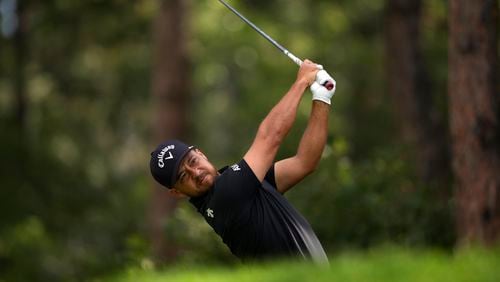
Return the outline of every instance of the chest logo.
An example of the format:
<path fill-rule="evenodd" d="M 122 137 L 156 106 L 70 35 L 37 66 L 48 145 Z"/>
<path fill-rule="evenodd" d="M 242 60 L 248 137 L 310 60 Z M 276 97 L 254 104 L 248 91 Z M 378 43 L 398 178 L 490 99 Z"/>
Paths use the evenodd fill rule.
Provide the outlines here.
<path fill-rule="evenodd" d="M 234 171 L 240 171 L 241 169 L 238 164 L 235 164 L 231 166 L 231 169 Z"/>
<path fill-rule="evenodd" d="M 212 209 L 208 208 L 206 211 L 207 215 L 207 217 L 214 218 L 214 211 Z"/>

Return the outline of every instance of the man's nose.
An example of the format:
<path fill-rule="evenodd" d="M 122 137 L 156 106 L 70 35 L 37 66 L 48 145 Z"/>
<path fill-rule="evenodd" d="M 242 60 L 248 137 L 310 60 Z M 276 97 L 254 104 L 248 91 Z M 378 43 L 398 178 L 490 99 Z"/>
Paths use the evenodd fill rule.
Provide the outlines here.
<path fill-rule="evenodd" d="M 194 167 L 186 166 L 186 170 L 191 176 L 196 177 L 198 175 L 199 171 L 196 167 Z"/>

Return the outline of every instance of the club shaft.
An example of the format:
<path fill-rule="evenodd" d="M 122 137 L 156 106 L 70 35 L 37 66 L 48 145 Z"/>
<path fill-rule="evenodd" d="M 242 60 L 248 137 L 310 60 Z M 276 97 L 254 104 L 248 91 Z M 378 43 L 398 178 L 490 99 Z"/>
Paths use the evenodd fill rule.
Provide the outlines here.
<path fill-rule="evenodd" d="M 246 23 L 250 26 L 262 36 L 266 39 L 276 47 L 283 53 L 288 57 L 295 63 L 300 66 L 302 64 L 302 60 L 298 58 L 273 39 L 263 31 L 245 17 L 241 14 L 235 9 L 223 0 L 219 0 L 219 2 L 220 2 L 236 15 Z"/>

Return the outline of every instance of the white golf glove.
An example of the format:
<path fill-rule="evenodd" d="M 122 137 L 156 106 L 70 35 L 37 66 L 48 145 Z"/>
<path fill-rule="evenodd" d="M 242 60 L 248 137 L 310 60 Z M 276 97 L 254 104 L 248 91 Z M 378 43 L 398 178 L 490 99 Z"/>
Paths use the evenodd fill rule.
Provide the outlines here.
<path fill-rule="evenodd" d="M 313 100 L 318 100 L 331 105 L 331 99 L 335 92 L 336 88 L 336 81 L 323 69 L 321 65 L 317 65 L 319 69 L 320 67 L 320 71 L 318 71 L 316 76 L 316 80 L 310 87 L 311 91 L 313 94 Z"/>

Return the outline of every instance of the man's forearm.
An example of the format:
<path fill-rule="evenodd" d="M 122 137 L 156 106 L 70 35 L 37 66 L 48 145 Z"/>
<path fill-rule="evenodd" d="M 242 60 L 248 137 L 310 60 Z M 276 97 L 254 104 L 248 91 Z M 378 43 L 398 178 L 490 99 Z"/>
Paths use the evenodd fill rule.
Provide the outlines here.
<path fill-rule="evenodd" d="M 244 159 L 252 170 L 259 181 L 262 181 L 273 162 L 277 152 L 282 142 L 290 130 L 295 120 L 297 109 L 306 88 L 314 82 L 318 68 L 316 64 L 308 60 L 304 60 L 298 71 L 297 78 L 289 90 L 272 109 L 260 125 L 255 139 L 247 152 L 244 156 Z"/>
<path fill-rule="evenodd" d="M 320 101 L 313 101 L 311 113 L 307 127 L 301 139 L 297 152 L 297 156 L 306 168 L 307 167 L 312 171 L 317 167 L 327 140 L 328 130 L 328 117 L 330 109 L 329 105 Z"/>
<path fill-rule="evenodd" d="M 276 143 L 281 143 L 290 130 L 295 120 L 298 107 L 303 94 L 308 85 L 307 81 L 297 80 L 291 87 L 285 96 L 278 102 L 262 122 L 259 127 L 258 135 L 264 138 L 270 138 Z"/>

